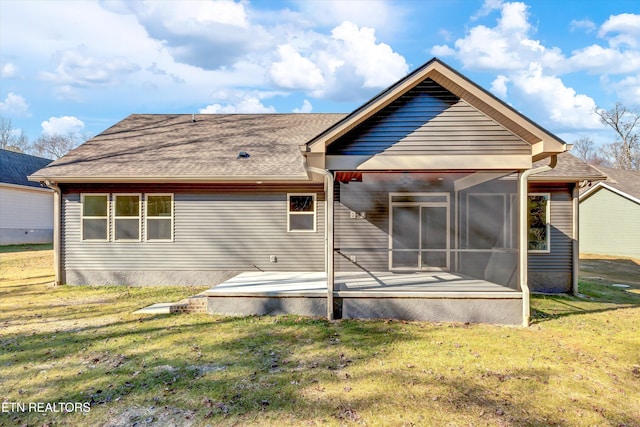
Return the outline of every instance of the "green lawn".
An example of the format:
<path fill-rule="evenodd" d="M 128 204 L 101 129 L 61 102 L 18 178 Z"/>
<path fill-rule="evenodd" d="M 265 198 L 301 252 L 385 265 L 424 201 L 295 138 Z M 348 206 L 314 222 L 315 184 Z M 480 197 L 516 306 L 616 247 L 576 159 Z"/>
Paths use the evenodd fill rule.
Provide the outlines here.
<path fill-rule="evenodd" d="M 0 250 L 0 401 L 6 410 L 11 403 L 90 402 L 90 411 L 70 413 L 5 411 L 0 413 L 0 425 L 138 426 L 189 425 L 360 425 L 421 426 L 425 425 L 476 426 L 640 426 L 640 295 L 600 283 L 581 283 L 583 298 L 536 296 L 532 302 L 533 324 L 530 328 L 395 321 L 339 321 L 332 324 L 324 320 L 293 317 L 230 318 L 204 315 L 133 315 L 132 311 L 156 302 L 178 300 L 201 290 L 192 288 L 52 287 L 51 250 Z"/>

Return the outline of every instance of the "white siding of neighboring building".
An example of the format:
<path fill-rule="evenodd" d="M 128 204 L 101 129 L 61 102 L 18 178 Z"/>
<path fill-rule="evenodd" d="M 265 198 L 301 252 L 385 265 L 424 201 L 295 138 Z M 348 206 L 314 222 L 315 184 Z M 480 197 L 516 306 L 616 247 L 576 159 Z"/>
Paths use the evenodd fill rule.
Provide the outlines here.
<path fill-rule="evenodd" d="M 48 243 L 52 242 L 53 224 L 53 190 L 41 189 L 15 185 L 0 185 L 0 245 Z"/>

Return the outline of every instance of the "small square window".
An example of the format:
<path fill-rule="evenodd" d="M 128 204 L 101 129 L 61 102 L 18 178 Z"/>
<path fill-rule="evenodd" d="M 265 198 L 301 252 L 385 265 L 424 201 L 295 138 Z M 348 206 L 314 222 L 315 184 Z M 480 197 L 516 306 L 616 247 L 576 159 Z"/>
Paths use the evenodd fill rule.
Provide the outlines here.
<path fill-rule="evenodd" d="M 316 232 L 316 194 L 288 194 L 288 216 L 287 220 L 289 232 Z"/>

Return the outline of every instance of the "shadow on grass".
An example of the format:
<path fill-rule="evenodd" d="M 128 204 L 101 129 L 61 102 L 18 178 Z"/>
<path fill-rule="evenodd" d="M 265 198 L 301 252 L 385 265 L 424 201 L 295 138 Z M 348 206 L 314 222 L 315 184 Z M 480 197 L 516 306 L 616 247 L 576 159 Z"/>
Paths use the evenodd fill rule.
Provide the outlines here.
<path fill-rule="evenodd" d="M 342 425 L 372 421 L 384 415 L 385 410 L 405 412 L 405 425 L 425 425 L 419 414 L 444 414 L 442 422 L 450 416 L 481 417 L 486 423 L 528 426 L 548 425 L 570 426 L 561 415 L 540 414 L 534 401 L 512 398 L 500 389 L 514 380 L 532 387 L 546 387 L 550 379 L 550 369 L 527 367 L 503 370 L 497 367 L 490 371 L 466 366 L 467 373 L 442 368 L 426 371 L 430 364 L 428 359 L 420 367 L 387 367 L 384 362 L 389 348 L 398 343 L 429 339 L 443 327 L 425 323 L 421 334 L 407 331 L 401 322 L 367 321 L 344 321 L 331 323 L 324 320 L 292 317 L 260 318 L 256 317 L 234 318 L 199 316 L 158 315 L 137 319 L 130 319 L 75 331 L 5 337 L 1 344 L 6 356 L 1 361 L 16 366 L 4 380 L 13 382 L 48 372 L 47 393 L 37 399 L 53 402 L 91 402 L 93 425 L 134 425 L 143 411 L 151 411 L 157 417 L 162 408 L 169 408 L 185 422 L 185 416 L 204 424 L 259 425 L 262 421 L 284 416 L 293 425 L 313 420 L 331 420 Z M 622 425 L 630 420 L 628 414 L 608 412 L 607 419 Z M 77 414 L 59 414 L 56 421 L 83 424 Z M 386 384 L 363 391 L 349 388 L 353 380 L 359 384 Z M 13 416 L 19 421 L 43 421 L 42 417 L 21 414 Z M 36 392 L 32 387 L 22 388 L 21 400 Z M 63 364 L 70 371 L 55 376 L 57 364 Z M 392 396 L 386 386 L 400 391 Z M 421 410 L 415 411 L 415 402 L 420 402 Z M 473 327 L 466 332 L 472 336 Z"/>
<path fill-rule="evenodd" d="M 53 244 L 26 244 L 24 245 L 10 245 L 0 246 L 0 253 L 12 253 L 34 251 L 38 251 L 53 250 Z"/>
<path fill-rule="evenodd" d="M 46 299 L 28 307 L 38 315 L 21 315 L 17 306 L 15 312 L 0 314 L 0 319 L 12 323 L 17 316 L 26 323 L 14 332 L 0 335 L 0 376 L 8 388 L 3 397 L 10 401 L 33 402 L 89 402 L 92 406 L 91 420 L 75 414 L 0 414 L 0 425 L 26 424 L 99 425 L 146 425 L 138 418 L 143 411 L 173 410 L 184 424 L 186 415 L 200 424 L 260 424 L 261 419 L 286 419 L 293 425 L 315 420 L 341 424 L 364 423 L 385 415 L 385 411 L 406 411 L 405 425 L 426 425 L 419 413 L 442 414 L 440 425 L 456 414 L 496 425 L 569 425 L 560 414 L 540 414 L 535 401 L 509 399 L 500 386 L 516 380 L 540 388 L 549 383 L 550 370 L 523 367 L 506 372 L 478 371 L 477 362 L 463 364 L 468 373 L 458 373 L 449 365 L 433 367 L 428 357 L 442 352 L 473 357 L 465 346 L 444 342 L 420 352 L 420 366 L 385 365 L 389 349 L 400 344 L 440 340 L 442 325 L 420 322 L 420 328 L 408 327 L 402 322 L 345 320 L 338 322 L 292 316 L 235 318 L 200 315 L 160 315 L 140 317 L 130 314 L 132 308 L 164 297 L 169 288 L 49 288 Z M 534 316 L 584 314 L 640 305 L 640 296 L 625 296 L 626 292 L 586 283 L 580 290 L 591 299 L 544 296 L 558 307 L 540 305 Z M 477 330 L 474 326 L 452 325 L 459 330 L 460 342 L 472 341 Z M 610 412 L 606 417 L 617 425 L 632 424 L 628 414 Z M 351 382 L 376 385 L 364 391 L 349 390 Z M 408 402 L 420 401 L 420 412 Z M 502 348 L 505 344 L 496 339 L 495 347 Z"/>
<path fill-rule="evenodd" d="M 103 325 L 53 333 L 20 334 L 4 337 L 0 342 L 4 355 L 0 359 L 2 366 L 13 365 L 15 369 L 5 368 L 7 383 L 22 383 L 29 377 L 46 375 L 47 392 L 37 398 L 50 402 L 90 402 L 94 411 L 104 410 L 102 421 L 92 418 L 94 425 L 133 425 L 135 418 L 123 420 L 123 424 L 109 424 L 109 420 L 124 413 L 131 407 L 158 408 L 188 408 L 196 418 L 211 423 L 259 424 L 260 418 L 288 414 L 291 421 L 332 419 L 343 424 L 370 419 L 373 412 L 380 415 L 380 405 L 388 405 L 390 409 L 416 399 L 422 402 L 422 411 L 446 414 L 461 414 L 471 417 L 481 413 L 510 422 L 525 426 L 542 425 L 534 402 L 516 403 L 496 392 L 505 381 L 515 379 L 547 384 L 550 371 L 530 368 L 505 372 L 479 372 L 467 375 L 445 370 L 419 374 L 411 368 L 387 368 L 383 362 L 388 348 L 400 342 L 428 339 L 442 327 L 426 324 L 420 335 L 407 331 L 401 322 L 367 321 L 345 321 L 333 323 L 317 319 L 298 318 L 291 316 L 271 318 L 221 318 L 205 316 L 158 315 L 137 319 L 128 319 Z M 350 394 L 347 387 L 353 379 L 360 384 L 379 383 L 382 377 L 383 383 L 401 390 L 399 396 L 391 396 L 384 386 Z M 27 385 L 21 389 L 21 397 L 11 396 L 14 400 L 28 400 L 39 391 Z M 19 414 L 14 421 L 44 421 L 35 415 Z M 74 414 L 61 414 L 57 421 L 80 422 Z M 417 412 L 412 412 L 413 419 L 407 419 L 407 425 L 421 425 Z M 550 425 L 568 425 L 559 417 L 545 420 Z M 66 370 L 56 375 L 57 365 L 63 365 Z"/>
<path fill-rule="evenodd" d="M 581 280 L 603 284 L 620 283 L 629 285 L 640 290 L 640 260 L 631 258 L 626 259 L 608 258 L 599 258 L 595 255 L 588 258 L 580 258 L 580 276 Z"/>
<path fill-rule="evenodd" d="M 533 324 L 567 316 L 589 314 L 610 311 L 632 307 L 640 307 L 640 295 L 623 290 L 625 289 L 602 284 L 581 281 L 579 284 L 579 292 L 580 296 L 576 297 L 565 295 L 532 295 L 532 300 L 531 315 Z"/>

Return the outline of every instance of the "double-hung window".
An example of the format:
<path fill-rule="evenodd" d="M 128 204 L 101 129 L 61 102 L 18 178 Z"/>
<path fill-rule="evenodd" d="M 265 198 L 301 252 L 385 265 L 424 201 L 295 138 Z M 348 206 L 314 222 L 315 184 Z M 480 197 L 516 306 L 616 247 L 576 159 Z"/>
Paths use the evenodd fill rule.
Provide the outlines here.
<path fill-rule="evenodd" d="M 316 194 L 288 194 L 287 230 L 290 232 L 316 232 Z"/>
<path fill-rule="evenodd" d="M 114 197 L 114 241 L 140 241 L 141 217 L 141 211 L 140 194 L 116 194 Z"/>
<path fill-rule="evenodd" d="M 548 253 L 550 250 L 550 193 L 531 193 L 528 197 L 528 248 L 530 252 Z"/>
<path fill-rule="evenodd" d="M 108 241 L 109 237 L 108 231 L 109 217 L 109 194 L 82 194 L 82 223 L 81 232 L 83 241 Z"/>
<path fill-rule="evenodd" d="M 173 196 L 170 194 L 147 194 L 146 199 L 146 240 L 163 241 L 171 241 L 173 238 Z"/>

